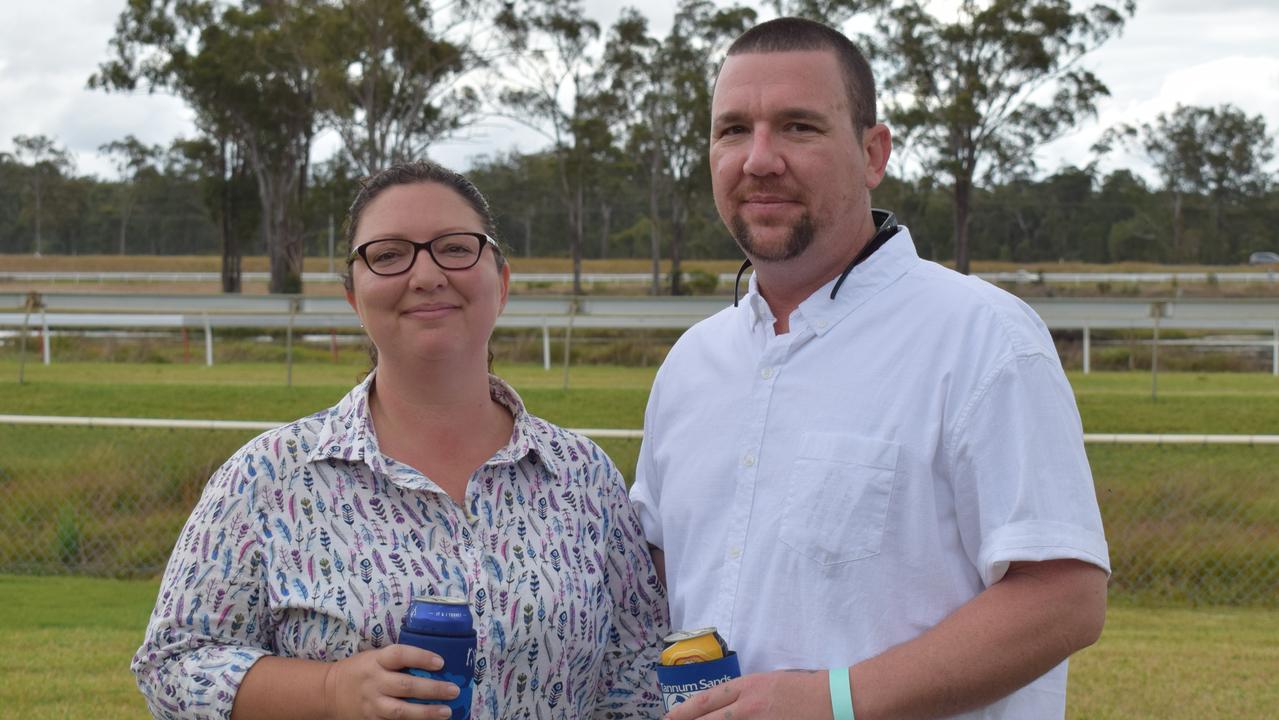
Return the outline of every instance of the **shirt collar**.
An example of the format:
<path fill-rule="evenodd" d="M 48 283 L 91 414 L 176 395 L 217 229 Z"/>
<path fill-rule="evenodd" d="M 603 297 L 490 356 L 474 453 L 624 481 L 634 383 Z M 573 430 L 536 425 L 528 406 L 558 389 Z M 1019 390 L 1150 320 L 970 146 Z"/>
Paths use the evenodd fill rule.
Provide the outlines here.
<path fill-rule="evenodd" d="M 803 301 L 793 313 L 791 319 L 792 332 L 800 325 L 810 328 L 816 335 L 823 335 L 872 297 L 904 275 L 919 259 L 908 228 L 901 226 L 900 230 L 849 274 L 832 301 L 830 293 L 839 277 L 833 278 Z M 748 282 L 748 291 L 743 303 L 748 309 L 746 319 L 751 326 L 758 324 L 769 326 L 777 320 L 758 289 L 757 276 L 752 272 Z"/>
<path fill-rule="evenodd" d="M 351 462 L 363 462 L 376 472 L 393 476 L 398 464 L 383 455 L 379 448 L 368 404 L 369 393 L 375 380 L 375 370 L 345 395 L 339 403 L 320 416 L 322 425 L 317 435 L 317 440 L 307 459 L 312 462 L 336 459 Z M 530 415 L 518 393 L 502 379 L 489 374 L 490 397 L 510 410 L 514 421 L 511 439 L 485 463 L 490 466 L 517 463 L 531 453 L 548 465 L 553 455 L 546 446 L 545 422 Z"/>

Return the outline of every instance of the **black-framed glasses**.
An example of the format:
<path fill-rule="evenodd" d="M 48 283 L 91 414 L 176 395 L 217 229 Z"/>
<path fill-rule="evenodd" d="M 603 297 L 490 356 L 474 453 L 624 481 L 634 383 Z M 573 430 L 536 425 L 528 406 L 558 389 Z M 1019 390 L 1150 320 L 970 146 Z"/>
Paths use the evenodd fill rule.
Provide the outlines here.
<path fill-rule="evenodd" d="M 382 276 L 391 276 L 404 273 L 412 268 L 420 251 L 424 249 L 437 266 L 446 270 L 467 270 L 478 263 L 485 245 L 492 244 L 496 250 L 498 246 L 494 239 L 483 233 L 449 233 L 424 242 L 416 242 L 404 239 L 384 239 L 367 242 L 354 249 L 347 258 L 348 265 L 358 257 L 362 258 L 372 273 Z"/>

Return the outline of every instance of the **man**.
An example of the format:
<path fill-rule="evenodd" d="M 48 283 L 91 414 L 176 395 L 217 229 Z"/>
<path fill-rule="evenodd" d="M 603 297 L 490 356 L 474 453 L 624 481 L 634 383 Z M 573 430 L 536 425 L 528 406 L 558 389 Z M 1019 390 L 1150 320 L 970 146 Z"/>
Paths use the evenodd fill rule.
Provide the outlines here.
<path fill-rule="evenodd" d="M 786 18 L 759 25 L 736 40 L 721 68 L 713 95 L 710 161 L 717 210 L 756 270 L 742 301 L 697 325 L 680 339 L 659 371 L 645 416 L 645 437 L 632 496 L 668 582 L 673 628 L 716 626 L 738 655 L 745 676 L 699 695 L 670 714 L 671 719 L 834 718 L 1025 718 L 1036 720 L 1064 716 L 1067 656 L 1097 640 L 1104 618 L 1108 556 L 1074 399 L 1046 328 L 1026 305 L 995 287 L 919 259 L 908 231 L 869 205 L 891 153 L 890 131 L 875 120 L 874 84 L 864 57 L 842 34 L 816 23 Z"/>

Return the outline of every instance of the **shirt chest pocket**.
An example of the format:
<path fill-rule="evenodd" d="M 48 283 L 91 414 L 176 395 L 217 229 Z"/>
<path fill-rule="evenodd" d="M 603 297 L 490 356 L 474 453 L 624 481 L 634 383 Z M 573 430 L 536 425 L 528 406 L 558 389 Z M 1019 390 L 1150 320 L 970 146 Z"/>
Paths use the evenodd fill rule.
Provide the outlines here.
<path fill-rule="evenodd" d="M 830 433 L 810 433 L 805 435 L 789 477 L 780 530 L 780 542 L 820 565 L 832 565 L 867 558 L 879 553 L 895 483 L 899 446 L 895 443 L 854 435 Z"/>

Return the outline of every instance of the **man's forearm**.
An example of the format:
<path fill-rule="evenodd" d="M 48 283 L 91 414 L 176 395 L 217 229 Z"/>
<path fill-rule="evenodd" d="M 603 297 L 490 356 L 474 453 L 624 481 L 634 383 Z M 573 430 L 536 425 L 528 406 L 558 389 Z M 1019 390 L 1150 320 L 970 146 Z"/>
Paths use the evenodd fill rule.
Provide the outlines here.
<path fill-rule="evenodd" d="M 1105 619 L 1106 573 L 1098 567 L 1072 559 L 1032 563 L 1013 563 L 1004 578 L 919 637 L 854 666 L 850 672 L 856 718 L 863 720 L 886 718 L 932 718 L 948 716 L 990 704 L 1036 679 L 1074 652 L 1096 641 Z"/>

